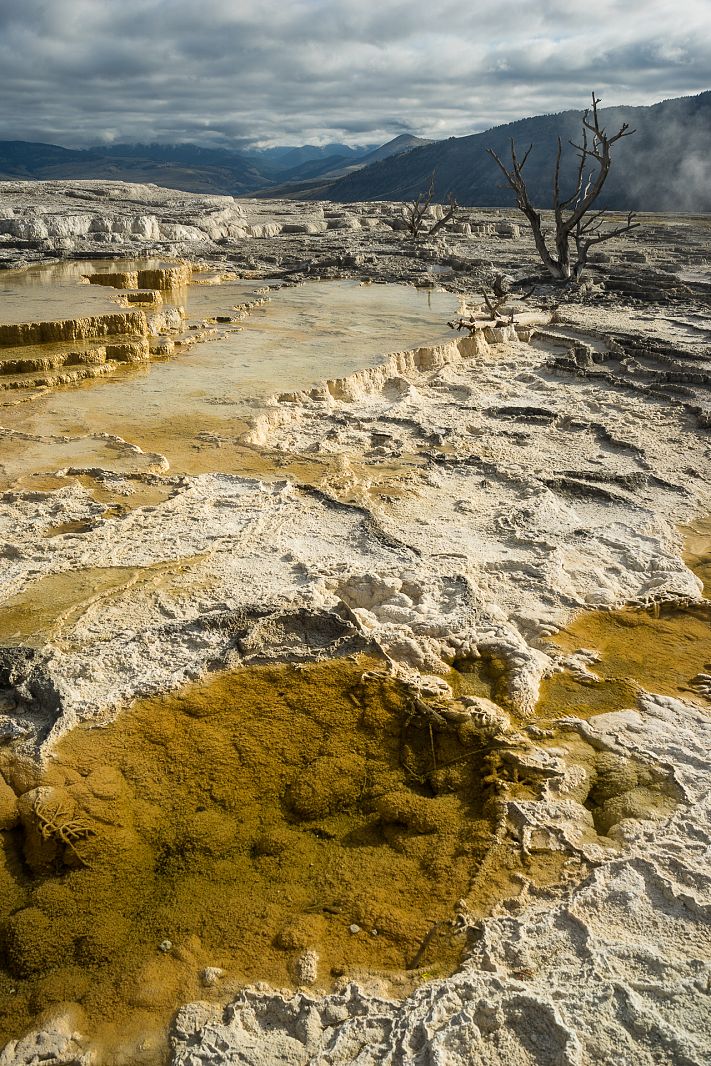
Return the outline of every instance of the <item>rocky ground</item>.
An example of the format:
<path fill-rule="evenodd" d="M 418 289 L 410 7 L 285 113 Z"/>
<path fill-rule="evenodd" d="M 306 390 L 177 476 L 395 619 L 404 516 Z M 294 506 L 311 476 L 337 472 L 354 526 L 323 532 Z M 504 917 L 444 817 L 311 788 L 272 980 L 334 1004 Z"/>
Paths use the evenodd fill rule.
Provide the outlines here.
<path fill-rule="evenodd" d="M 346 640 L 375 642 L 401 676 L 426 687 L 450 670 L 487 662 L 495 677 L 492 695 L 510 717 L 518 768 L 540 782 L 535 799 L 503 793 L 505 831 L 525 855 L 564 854 L 575 860 L 575 875 L 543 890 L 524 877 L 520 894 L 483 919 L 461 913 L 471 943 L 468 961 L 455 977 L 428 983 L 403 1002 L 387 999 L 377 976 L 329 994 L 245 989 L 231 1005 L 193 1004 L 180 1009 L 171 1032 L 172 1061 L 183 1066 L 201 1063 L 378 1063 L 703 1064 L 710 1054 L 708 997 L 711 990 L 708 854 L 710 664 L 702 657 L 676 694 L 639 691 L 635 703 L 589 717 L 575 705 L 552 723 L 538 703 L 542 680 L 564 669 L 595 685 L 596 649 L 565 650 L 547 640 L 583 609 L 691 605 L 709 620 L 700 579 L 685 565 L 679 527 L 711 513 L 711 324 L 711 230 L 707 219 L 645 217 L 641 230 L 606 247 L 582 289 L 561 293 L 539 278 L 530 243 L 513 213 L 468 211 L 433 241 L 407 241 L 398 204 L 310 205 L 195 197 L 149 187 L 90 183 L 4 183 L 0 190 L 0 254 L 6 267 L 62 257 L 177 256 L 251 280 L 343 277 L 444 285 L 464 297 L 462 312 L 476 323 L 445 344 L 392 354 L 379 365 L 304 391 L 275 395 L 240 438 L 245 449 L 263 458 L 265 474 L 257 478 L 239 470 L 177 476 L 155 455 L 128 477 L 105 471 L 104 482 L 117 495 L 156 489 L 156 500 L 120 511 L 88 489 L 81 463 L 56 491 L 9 490 L 0 499 L 3 598 L 15 612 L 71 573 L 123 567 L 121 580 L 53 619 L 48 640 L 4 648 L 0 660 L 4 737 L 26 755 L 50 754 L 53 741 L 78 721 L 114 714 L 134 696 L 169 689 L 223 665 L 328 656 Z M 1 1054 L 2 1064 L 100 1062 L 70 1008 Z M 481 300 L 502 274 L 509 294 L 493 318 Z M 595 787 L 608 806 L 603 820 L 590 814 Z M 278 474 L 289 463 L 301 466 L 302 478 Z M 47 536 L 64 525 L 81 533 Z"/>

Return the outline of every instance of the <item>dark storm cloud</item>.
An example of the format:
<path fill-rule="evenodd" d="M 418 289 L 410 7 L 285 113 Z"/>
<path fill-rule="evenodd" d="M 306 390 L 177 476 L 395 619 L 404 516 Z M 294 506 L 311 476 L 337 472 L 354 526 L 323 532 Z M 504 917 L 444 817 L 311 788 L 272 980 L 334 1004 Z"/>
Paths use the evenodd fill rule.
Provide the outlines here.
<path fill-rule="evenodd" d="M 435 5 L 426 0 L 200 0 L 4 0 L 0 5 L 0 135 L 80 146 L 108 140 L 291 143 L 345 139 L 354 143 L 381 140 L 407 130 L 435 137 L 464 134 L 523 116 L 583 105 L 593 86 L 607 103 L 647 103 L 708 88 L 711 54 L 708 0 L 669 1 L 599 0 L 594 6 L 577 0 L 447 0 Z"/>

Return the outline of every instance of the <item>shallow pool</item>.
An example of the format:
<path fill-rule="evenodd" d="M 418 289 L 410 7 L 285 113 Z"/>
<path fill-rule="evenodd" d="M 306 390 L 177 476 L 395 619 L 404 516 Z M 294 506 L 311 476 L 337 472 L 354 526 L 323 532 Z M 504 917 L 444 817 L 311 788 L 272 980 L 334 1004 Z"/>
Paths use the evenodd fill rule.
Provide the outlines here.
<path fill-rule="evenodd" d="M 328 281 L 275 289 L 266 303 L 241 322 L 220 328 L 217 336 L 171 358 L 120 371 L 109 377 L 30 396 L 11 395 L 0 410 L 0 426 L 37 439 L 14 440 L 6 436 L 2 447 L 3 486 L 13 485 L 18 477 L 80 465 L 101 465 L 121 472 L 130 458 L 97 434 L 112 434 L 148 452 L 165 455 L 173 472 L 237 471 L 241 468 L 232 447 L 271 394 L 308 388 L 322 379 L 341 376 L 376 363 L 389 352 L 445 341 L 453 337 L 446 321 L 457 307 L 457 297 L 444 292 L 425 291 L 402 285 L 363 285 L 353 281 Z M 206 286 L 193 284 L 186 293 L 189 323 L 198 324 L 217 315 L 226 316 L 254 292 L 254 283 L 240 281 Z M 86 290 L 113 293 L 98 286 L 85 286 Z"/>

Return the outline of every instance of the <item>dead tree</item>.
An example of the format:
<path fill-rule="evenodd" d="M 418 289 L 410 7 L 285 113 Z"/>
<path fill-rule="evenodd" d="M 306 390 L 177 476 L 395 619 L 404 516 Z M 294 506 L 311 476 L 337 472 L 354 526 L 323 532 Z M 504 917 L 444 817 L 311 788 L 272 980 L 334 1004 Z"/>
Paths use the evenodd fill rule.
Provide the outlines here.
<path fill-rule="evenodd" d="M 409 233 L 413 240 L 417 239 L 424 223 L 425 215 L 429 209 L 434 195 L 435 174 L 433 173 L 430 179 L 429 185 L 426 191 L 419 193 L 414 201 L 405 207 L 405 217 Z"/>
<path fill-rule="evenodd" d="M 540 215 L 531 202 L 523 172 L 533 146 L 529 146 L 522 158 L 518 157 L 515 142 L 511 139 L 511 167 L 507 167 L 492 148 L 487 149 L 516 195 L 518 207 L 528 220 L 539 255 L 549 273 L 559 281 L 579 281 L 587 262 L 590 248 L 638 227 L 633 211 L 629 213 L 625 222 L 612 228 L 605 228 L 605 210 L 592 211 L 610 172 L 612 146 L 621 139 L 634 133 L 626 122 L 610 137 L 599 123 L 598 106 L 601 101 L 592 93 L 592 107 L 585 111 L 582 120 L 582 144 L 570 143 L 578 153 L 578 165 L 573 192 L 565 199 L 561 198 L 560 177 L 563 146 L 559 136 L 553 175 L 553 210 L 555 227 L 554 250 L 549 249 Z M 574 262 L 571 253 L 572 245 L 576 253 Z"/>
<path fill-rule="evenodd" d="M 426 217 L 431 207 L 435 192 L 435 175 L 433 171 L 427 189 L 419 194 L 413 202 L 405 206 L 405 215 L 408 231 L 413 240 L 417 240 L 421 234 L 431 237 L 441 230 L 447 223 L 453 219 L 458 206 L 452 194 L 448 195 L 448 206 L 442 218 L 436 222 L 432 228 L 423 232 Z"/>

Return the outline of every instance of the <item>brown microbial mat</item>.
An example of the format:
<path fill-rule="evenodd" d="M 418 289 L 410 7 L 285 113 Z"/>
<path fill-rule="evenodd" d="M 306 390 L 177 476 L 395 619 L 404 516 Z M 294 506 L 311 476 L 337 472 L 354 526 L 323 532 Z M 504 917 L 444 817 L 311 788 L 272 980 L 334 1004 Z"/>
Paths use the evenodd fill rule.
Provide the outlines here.
<path fill-rule="evenodd" d="M 639 690 L 679 698 L 691 698 L 706 706 L 710 701 L 693 682 L 699 675 L 711 673 L 711 605 L 685 609 L 663 608 L 659 611 L 638 610 L 586 613 L 576 619 L 551 642 L 569 653 L 582 649 L 597 651 L 601 658 L 588 666 L 601 682 L 587 681 L 567 672 L 556 674 L 542 682 L 538 713 L 549 719 L 569 715 L 584 717 L 635 706 Z"/>
<path fill-rule="evenodd" d="M 78 726 L 58 743 L 49 766 L 42 772 L 7 758 L 0 768 L 19 797 L 20 823 L 4 837 L 5 861 L 0 870 L 3 952 L 0 973 L 0 1043 L 27 1030 L 43 1012 L 63 1002 L 80 1003 L 96 1040 L 104 1042 L 106 1063 L 160 1061 L 160 1036 L 153 1052 L 137 1052 L 149 1033 L 163 1034 L 173 1009 L 186 1000 L 225 997 L 241 984 L 262 980 L 285 987 L 309 983 L 326 990 L 339 978 L 365 970 L 394 974 L 395 989 L 457 968 L 466 944 L 455 920 L 457 900 L 468 895 L 494 840 L 490 813 L 496 809 L 487 760 L 491 747 L 463 713 L 446 718 L 419 701 L 372 660 L 354 658 L 307 666 L 256 667 L 218 675 L 172 694 L 138 701 L 107 727 Z M 226 971 L 215 988 L 204 987 L 204 966 Z M 495 892 L 510 894 L 512 885 L 503 877 Z"/>
<path fill-rule="evenodd" d="M 711 706 L 707 679 L 711 673 L 711 604 L 707 601 L 683 609 L 668 604 L 651 610 L 586 611 L 552 639 L 550 643 L 570 653 L 584 649 L 596 652 L 600 659 L 590 663 L 589 670 L 599 678 L 599 683 L 568 672 L 556 674 L 543 681 L 538 707 L 539 715 L 547 720 L 569 715 L 584 717 L 635 706 L 639 690 L 679 698 L 692 698 L 702 706 Z M 692 526 L 684 528 L 687 564 L 703 583 L 705 597 L 711 590 L 711 520 L 700 519 Z"/>

